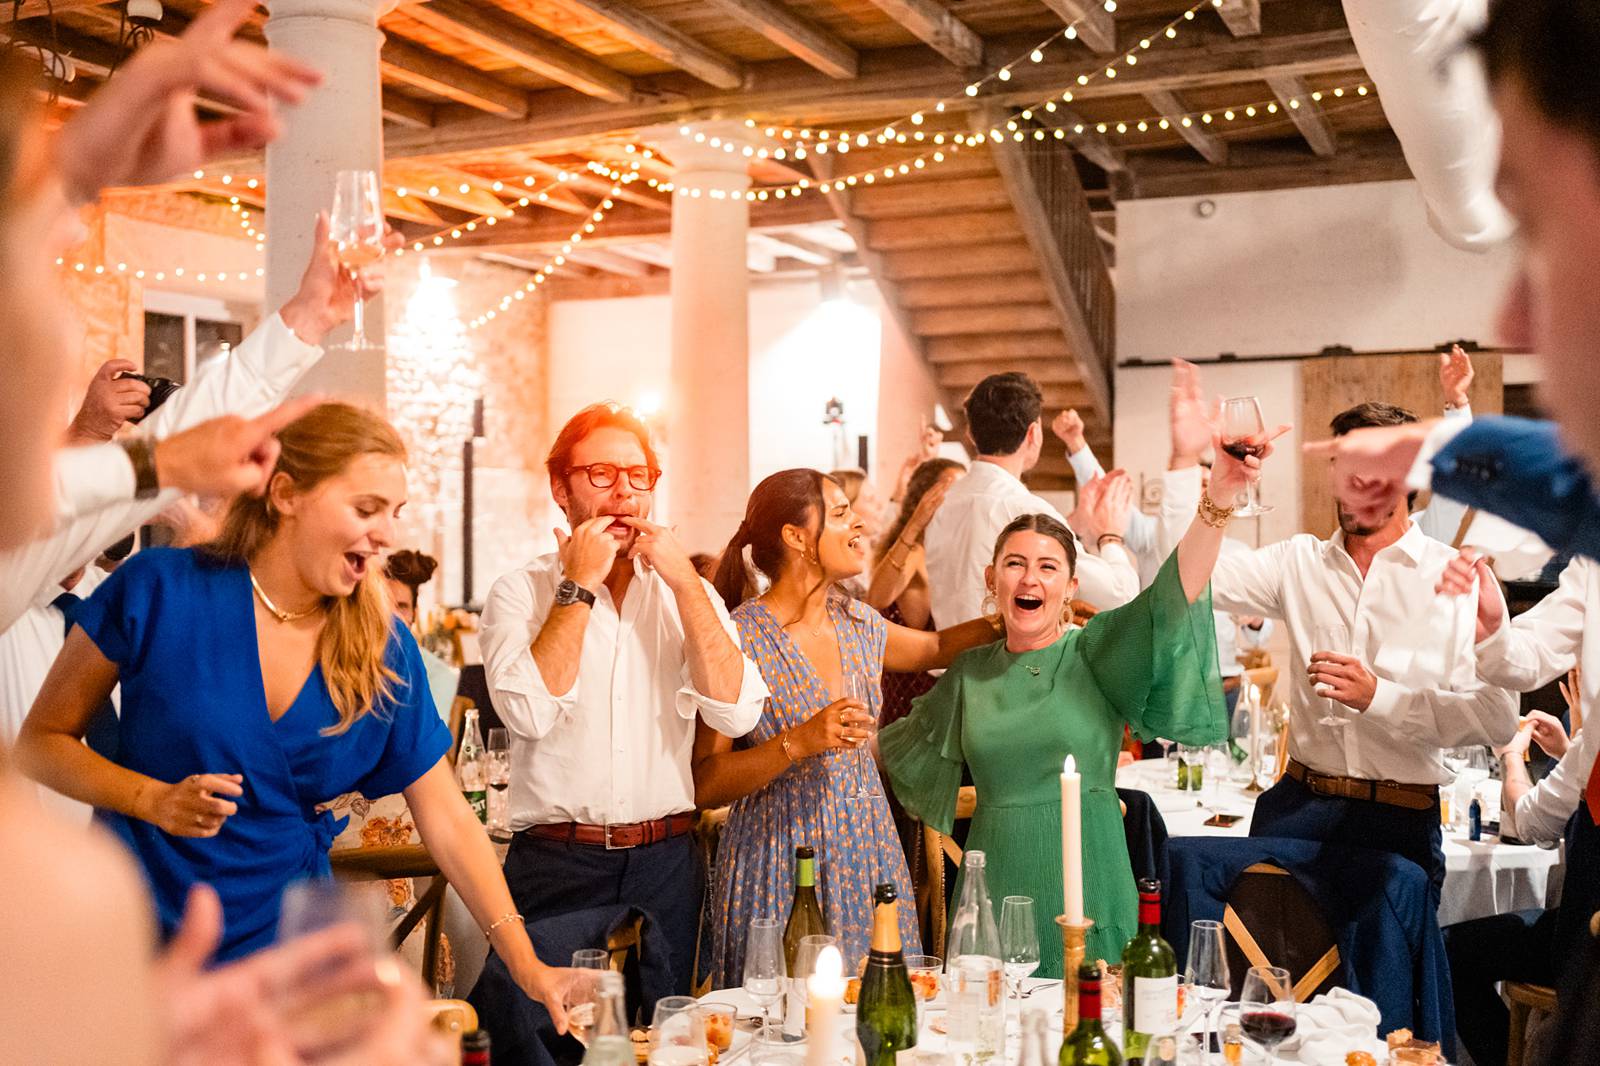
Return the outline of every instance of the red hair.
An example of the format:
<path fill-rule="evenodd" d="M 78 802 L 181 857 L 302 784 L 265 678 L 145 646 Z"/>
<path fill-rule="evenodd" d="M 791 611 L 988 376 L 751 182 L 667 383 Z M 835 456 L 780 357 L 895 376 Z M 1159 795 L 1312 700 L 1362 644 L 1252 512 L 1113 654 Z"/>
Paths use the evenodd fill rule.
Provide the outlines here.
<path fill-rule="evenodd" d="M 545 462 L 547 470 L 552 478 L 565 478 L 570 470 L 572 454 L 580 442 L 599 429 L 616 428 L 631 433 L 638 439 L 646 458 L 647 465 L 654 469 L 659 469 L 658 458 L 651 442 L 649 427 L 631 409 L 612 402 L 603 402 L 590 405 L 577 412 L 561 429 L 552 445 Z"/>

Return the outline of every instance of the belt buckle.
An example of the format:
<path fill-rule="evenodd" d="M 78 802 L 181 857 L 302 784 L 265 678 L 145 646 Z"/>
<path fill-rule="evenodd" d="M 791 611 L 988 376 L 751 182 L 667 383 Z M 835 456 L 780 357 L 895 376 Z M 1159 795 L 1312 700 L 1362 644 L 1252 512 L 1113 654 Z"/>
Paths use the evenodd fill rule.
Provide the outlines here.
<path fill-rule="evenodd" d="M 602 825 L 603 833 L 603 846 L 606 851 L 627 850 L 627 846 L 621 845 L 616 845 L 612 843 L 612 837 L 613 825 L 609 822 Z"/>

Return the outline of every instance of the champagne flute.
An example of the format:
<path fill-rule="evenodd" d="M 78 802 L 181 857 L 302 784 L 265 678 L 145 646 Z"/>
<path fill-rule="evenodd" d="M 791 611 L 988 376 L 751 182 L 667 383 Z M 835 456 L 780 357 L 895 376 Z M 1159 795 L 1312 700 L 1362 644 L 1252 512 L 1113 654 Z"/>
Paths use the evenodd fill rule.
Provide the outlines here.
<path fill-rule="evenodd" d="M 770 1010 L 783 996 L 786 973 L 782 940 L 783 926 L 776 917 L 757 917 L 751 921 L 746 940 L 743 973 L 743 989 L 762 1009 L 761 1027 L 771 1024 Z"/>
<path fill-rule="evenodd" d="M 1244 1034 L 1265 1049 L 1268 1066 L 1276 1062 L 1275 1049 L 1296 1032 L 1295 1002 L 1290 975 L 1285 968 L 1257 966 L 1247 972 L 1241 996 L 1240 1023 Z"/>
<path fill-rule="evenodd" d="M 1319 651 L 1332 652 L 1343 655 L 1351 654 L 1351 639 L 1347 628 L 1340 624 L 1316 625 L 1313 634 L 1313 654 Z M 1319 695 L 1317 705 L 1323 714 L 1317 719 L 1318 724 L 1331 727 L 1345 727 L 1350 719 L 1336 711 L 1333 698 Z"/>
<path fill-rule="evenodd" d="M 648 1062 L 650 1066 L 707 1066 L 709 1056 L 704 1019 L 696 999 L 686 996 L 669 996 L 658 1000 L 655 1006 L 650 1032 Z"/>
<path fill-rule="evenodd" d="M 379 883 L 358 887 L 328 878 L 294 881 L 284 890 L 277 929 L 280 944 L 337 928 L 357 930 L 359 935 L 351 940 L 348 949 L 326 959 L 316 970 L 300 974 L 293 985 L 273 990 L 280 1009 L 301 1041 L 308 1047 L 347 1038 L 354 1032 L 364 1031 L 376 1008 L 375 993 L 368 983 L 355 984 L 350 978 L 357 973 L 376 973 L 381 961 L 392 958 L 386 935 L 388 900 Z"/>
<path fill-rule="evenodd" d="M 1221 414 L 1221 437 L 1223 450 L 1241 462 L 1250 456 L 1260 456 L 1265 448 L 1265 427 L 1258 398 L 1252 396 L 1224 399 Z M 1255 517 L 1272 510 L 1271 506 L 1260 504 L 1257 484 L 1253 481 L 1247 485 L 1245 505 L 1236 509 L 1234 515 L 1240 517 Z"/>
<path fill-rule="evenodd" d="M 372 170 L 342 170 L 337 173 L 329 227 L 330 240 L 334 243 L 337 259 L 358 288 L 361 269 L 379 261 L 384 253 L 385 220 L 378 174 Z M 376 347 L 369 342 L 364 329 L 364 302 L 357 293 L 353 307 L 353 331 L 350 340 L 339 349 L 352 352 L 369 351 Z"/>
<path fill-rule="evenodd" d="M 851 798 L 861 799 L 881 796 L 876 784 L 876 772 L 872 762 L 872 739 L 876 732 L 877 724 L 871 697 L 872 682 L 865 675 L 852 671 L 846 666 L 843 676 L 843 698 L 859 701 L 865 708 L 869 721 L 864 727 L 866 736 L 855 750 L 857 777 L 857 787 Z"/>
<path fill-rule="evenodd" d="M 1040 961 L 1040 946 L 1034 914 L 1034 901 L 1030 896 L 1012 895 L 1003 898 L 999 933 L 1004 973 L 1013 998 L 1021 999 L 1021 982 L 1036 970 Z"/>
<path fill-rule="evenodd" d="M 1199 920 L 1192 922 L 1184 976 L 1188 993 L 1200 1001 L 1203 1014 L 1202 1061 L 1208 1060 L 1214 1007 L 1226 999 L 1231 989 L 1230 973 L 1223 941 L 1223 928 L 1220 922 L 1212 920 Z"/>
<path fill-rule="evenodd" d="M 486 747 L 486 772 L 489 789 L 487 815 L 487 822 L 491 829 L 503 831 L 509 829 L 508 816 L 510 761 L 508 729 L 497 727 L 489 729 Z"/>

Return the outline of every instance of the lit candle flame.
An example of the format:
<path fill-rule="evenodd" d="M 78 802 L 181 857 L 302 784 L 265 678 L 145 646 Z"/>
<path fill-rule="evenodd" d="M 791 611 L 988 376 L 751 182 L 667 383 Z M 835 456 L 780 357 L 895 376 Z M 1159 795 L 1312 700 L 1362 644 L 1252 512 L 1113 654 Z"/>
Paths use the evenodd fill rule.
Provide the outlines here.
<path fill-rule="evenodd" d="M 1064 761 L 1063 768 L 1063 775 L 1071 775 L 1076 774 L 1075 757 L 1069 754 Z"/>

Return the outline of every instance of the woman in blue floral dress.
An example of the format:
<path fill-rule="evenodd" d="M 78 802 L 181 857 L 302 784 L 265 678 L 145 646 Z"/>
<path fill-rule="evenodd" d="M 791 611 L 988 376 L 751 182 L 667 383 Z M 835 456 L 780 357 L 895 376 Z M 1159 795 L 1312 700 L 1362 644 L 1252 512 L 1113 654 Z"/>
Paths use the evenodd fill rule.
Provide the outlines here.
<path fill-rule="evenodd" d="M 744 944 L 751 918 L 786 917 L 793 894 L 794 848 L 804 845 L 816 848 L 818 893 L 831 931 L 850 966 L 869 951 L 872 887 L 890 881 L 902 900 L 901 935 L 909 953 L 920 944 L 907 863 L 873 759 L 866 756 L 881 703 L 882 672 L 942 669 L 962 650 L 996 640 L 996 630 L 982 618 L 939 632 L 916 631 L 886 621 L 876 611 L 839 593 L 836 584 L 865 570 L 871 547 L 840 486 L 817 470 L 795 469 L 771 475 L 752 492 L 744 521 L 722 556 L 715 583 L 733 613 L 745 654 L 757 663 L 771 692 L 757 728 L 737 743 L 706 729 L 697 733 L 694 768 L 697 803 L 704 808 L 733 804 L 718 846 L 716 870 L 708 899 L 710 940 L 705 966 L 717 988 L 741 984 Z M 768 592 L 748 601 L 749 563 L 772 581 Z"/>

